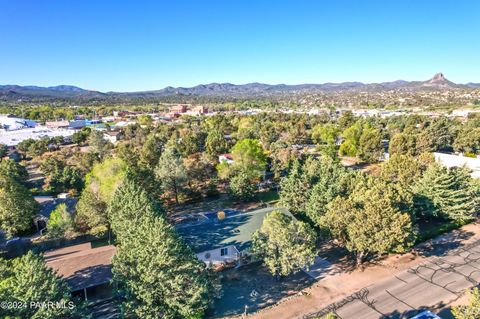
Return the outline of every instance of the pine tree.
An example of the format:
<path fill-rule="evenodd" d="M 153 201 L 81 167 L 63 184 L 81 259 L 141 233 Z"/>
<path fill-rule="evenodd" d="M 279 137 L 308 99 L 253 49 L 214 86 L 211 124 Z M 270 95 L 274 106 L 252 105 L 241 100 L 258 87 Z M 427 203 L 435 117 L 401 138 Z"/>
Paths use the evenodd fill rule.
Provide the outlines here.
<path fill-rule="evenodd" d="M 201 318 L 210 302 L 213 289 L 204 263 L 198 260 L 193 253 L 176 234 L 173 228 L 166 221 L 159 206 L 150 199 L 144 190 L 140 189 L 134 181 L 126 181 L 116 192 L 109 209 L 112 227 L 118 241 L 117 252 L 113 260 L 114 283 L 123 299 L 122 310 L 126 317 L 132 316 L 142 318 Z"/>
<path fill-rule="evenodd" d="M 7 236 L 12 236 L 22 231 L 28 230 L 32 225 L 32 220 L 38 208 L 38 206 L 31 194 L 24 186 L 10 177 L 0 177 L 0 229 L 6 232 Z"/>
<path fill-rule="evenodd" d="M 93 129 L 90 133 L 88 139 L 88 143 L 90 152 L 96 155 L 99 159 L 103 159 L 107 154 L 111 148 L 111 144 L 106 140 L 105 140 L 103 136 L 103 132 Z"/>
<path fill-rule="evenodd" d="M 165 142 L 160 136 L 154 134 L 150 134 L 142 147 L 140 154 L 140 161 L 142 165 L 149 169 L 154 169 L 158 162 L 162 152 Z"/>
<path fill-rule="evenodd" d="M 26 185 L 28 178 L 28 173 L 25 167 L 10 159 L 6 159 L 1 161 L 0 162 L 0 177 L 10 177 L 12 178 L 19 183 Z"/>
<path fill-rule="evenodd" d="M 92 190 L 87 188 L 82 193 L 77 205 L 76 223 L 80 229 L 94 235 L 104 234 L 108 231 L 109 225 L 107 215 L 107 205 L 99 196 L 99 195 Z"/>
<path fill-rule="evenodd" d="M 183 184 L 185 183 L 187 178 L 183 161 L 176 149 L 172 147 L 168 147 L 161 156 L 157 166 L 155 172 L 157 179 L 161 184 L 161 187 L 164 192 L 169 192 L 174 195 L 175 203 L 179 203 L 179 194 L 181 193 Z"/>
<path fill-rule="evenodd" d="M 303 172 L 300 163 L 297 161 L 295 161 L 290 172 L 288 176 L 282 178 L 280 185 L 281 188 L 280 193 L 280 205 L 286 208 L 293 213 L 300 213 L 305 212 L 306 204 L 308 199 L 309 193 L 308 189 L 309 185 Z"/>
<path fill-rule="evenodd" d="M 85 188 L 82 193 L 77 206 L 77 224 L 82 228 L 92 234 L 101 234 L 106 232 L 109 228 L 107 213 L 107 208 L 116 190 L 125 178 L 127 170 L 126 164 L 119 158 L 106 158 L 103 162 L 95 164 L 91 172 L 87 175 Z"/>
<path fill-rule="evenodd" d="M 77 318 L 89 316 L 82 316 L 82 305 L 72 300 L 69 289 L 64 281 L 55 274 L 53 270 L 47 267 L 41 257 L 29 251 L 26 255 L 12 260 L 6 260 L 0 259 L 0 300 L 10 302 L 16 302 L 27 303 L 27 307 L 8 308 L 0 307 L 0 317 L 43 319 Z M 52 302 L 65 307 L 31 307 L 29 302 Z"/>
<path fill-rule="evenodd" d="M 217 128 L 212 128 L 208 130 L 208 134 L 206 138 L 205 145 L 206 152 L 212 157 L 216 157 L 220 154 L 227 152 L 229 147 L 227 140 L 225 138 L 223 133 Z"/>
<path fill-rule="evenodd" d="M 50 215 L 47 225 L 47 229 L 48 231 L 47 235 L 54 238 L 57 237 L 61 237 L 68 236 L 68 233 L 73 231 L 74 227 L 73 218 L 67 207 L 65 203 L 63 203 L 58 205 L 55 209 Z"/>
<path fill-rule="evenodd" d="M 394 183 L 399 183 L 402 187 L 410 189 L 411 186 L 421 177 L 422 173 L 422 169 L 420 164 L 416 160 L 413 156 L 407 155 L 398 154 L 394 154 L 387 161 L 382 164 L 381 171 L 381 176 L 385 179 Z"/>
<path fill-rule="evenodd" d="M 327 209 L 327 205 L 338 196 L 347 196 L 349 180 L 353 177 L 340 165 L 334 162 L 330 159 L 324 157 L 315 161 L 314 165 L 306 168 L 306 173 L 310 176 L 311 184 L 315 183 L 311 191 L 306 207 L 306 213 L 308 217 L 318 225 L 320 225 L 320 219 L 325 213 Z M 312 169 L 311 173 L 307 172 Z M 304 165 L 307 166 L 308 162 Z"/>
<path fill-rule="evenodd" d="M 248 172 L 244 172 L 243 169 L 235 172 L 233 176 L 231 176 L 229 184 L 229 190 L 231 195 L 237 199 L 248 200 L 254 197 L 256 188 L 254 183 L 251 181 L 255 178 L 249 176 Z"/>
<path fill-rule="evenodd" d="M 380 130 L 366 126 L 362 130 L 361 138 L 360 136 L 359 143 L 358 154 L 359 158 L 365 162 L 369 163 L 373 163 L 378 162 L 384 151 L 382 143 L 382 136 Z"/>
<path fill-rule="evenodd" d="M 332 237 L 341 241 L 349 251 L 355 254 L 357 258 L 357 263 L 362 263 L 366 257 L 385 254 L 391 252 L 403 252 L 413 244 L 415 236 L 415 230 L 413 226 L 410 214 L 399 210 L 398 197 L 394 189 L 389 189 L 388 184 L 379 183 L 359 188 L 347 198 L 338 197 L 329 204 L 327 212 L 321 219 L 321 225 L 331 233 Z"/>
<path fill-rule="evenodd" d="M 461 169 L 448 169 L 438 164 L 431 164 L 428 168 L 421 179 L 414 185 L 416 211 L 423 216 L 445 217 L 461 223 L 467 222 L 473 218 L 478 208 L 478 197 L 470 181 L 468 173 Z"/>
<path fill-rule="evenodd" d="M 276 276 L 285 276 L 312 264 L 316 255 L 316 235 L 313 229 L 306 223 L 294 220 L 293 218 L 279 211 L 272 211 L 266 216 L 260 229 L 254 233 L 253 238 L 252 251 L 261 258 L 271 273 Z"/>

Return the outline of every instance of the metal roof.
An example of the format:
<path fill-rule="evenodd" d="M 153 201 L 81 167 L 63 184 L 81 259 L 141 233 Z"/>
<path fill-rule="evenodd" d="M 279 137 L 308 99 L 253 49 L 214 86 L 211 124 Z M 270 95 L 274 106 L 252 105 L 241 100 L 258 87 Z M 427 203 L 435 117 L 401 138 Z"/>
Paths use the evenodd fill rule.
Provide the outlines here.
<path fill-rule="evenodd" d="M 242 213 L 235 213 L 231 215 L 227 212 L 225 218 L 219 220 L 216 214 L 210 214 L 202 223 L 184 227 L 180 224 L 177 228 L 177 232 L 197 254 L 198 253 L 230 245 L 234 245 L 240 252 L 250 247 L 253 233 L 260 228 L 266 215 L 270 212 L 277 210 L 292 217 L 291 213 L 287 209 L 283 208 L 269 207 L 270 208 L 259 209 L 254 211 Z"/>

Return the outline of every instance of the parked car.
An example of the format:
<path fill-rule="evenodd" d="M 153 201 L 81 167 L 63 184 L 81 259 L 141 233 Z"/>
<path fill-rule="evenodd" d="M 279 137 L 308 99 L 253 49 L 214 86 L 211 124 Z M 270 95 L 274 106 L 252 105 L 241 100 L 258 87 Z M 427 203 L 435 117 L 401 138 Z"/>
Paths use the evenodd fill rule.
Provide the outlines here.
<path fill-rule="evenodd" d="M 21 238 L 17 237 L 15 237 L 6 241 L 5 246 L 8 246 L 16 244 L 21 242 Z"/>
<path fill-rule="evenodd" d="M 442 319 L 442 318 L 436 315 L 429 311 L 424 311 L 409 319 Z"/>

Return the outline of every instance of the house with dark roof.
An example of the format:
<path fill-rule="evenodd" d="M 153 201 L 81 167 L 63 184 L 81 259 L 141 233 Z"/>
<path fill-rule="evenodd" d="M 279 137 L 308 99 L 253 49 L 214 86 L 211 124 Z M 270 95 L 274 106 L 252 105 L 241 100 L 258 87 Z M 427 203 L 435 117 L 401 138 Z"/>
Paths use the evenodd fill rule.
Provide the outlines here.
<path fill-rule="evenodd" d="M 65 280 L 73 294 L 81 297 L 87 300 L 111 296 L 111 289 L 109 284 L 112 278 L 112 266 L 111 261 L 117 249 L 111 245 L 93 248 L 90 243 L 76 245 L 62 248 L 49 251 L 44 254 L 44 259 L 48 267 L 52 268 L 59 275 Z"/>
<path fill-rule="evenodd" d="M 34 217 L 33 222 L 36 228 L 40 232 L 45 229 L 51 214 L 55 210 L 57 206 L 61 204 L 65 204 L 69 213 L 74 214 L 76 209 L 76 206 L 78 199 L 73 197 L 68 196 L 66 193 L 58 194 L 58 197 L 48 196 L 34 196 L 35 201 L 39 204 L 39 210 L 38 214 Z"/>
<path fill-rule="evenodd" d="M 241 257 L 248 255 L 252 244 L 252 236 L 261 226 L 266 215 L 272 211 L 277 210 L 294 218 L 288 210 L 284 208 L 269 207 L 248 212 L 228 211 L 224 211 L 213 214 L 204 214 L 202 219 L 198 220 L 194 223 L 181 224 L 176 227 L 178 233 L 194 251 L 198 259 L 202 260 L 209 266 L 230 263 L 239 261 Z"/>

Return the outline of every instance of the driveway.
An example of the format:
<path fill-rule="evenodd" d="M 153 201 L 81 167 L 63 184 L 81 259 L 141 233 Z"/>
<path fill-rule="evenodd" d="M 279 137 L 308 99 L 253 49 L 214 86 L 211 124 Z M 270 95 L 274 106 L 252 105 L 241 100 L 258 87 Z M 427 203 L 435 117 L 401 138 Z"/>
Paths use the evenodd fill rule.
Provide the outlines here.
<path fill-rule="evenodd" d="M 304 272 L 315 280 L 319 280 L 325 277 L 330 274 L 332 274 L 336 271 L 332 264 L 325 259 L 322 258 L 318 256 L 315 259 L 314 263 L 306 269 L 306 268 L 302 269 Z"/>

